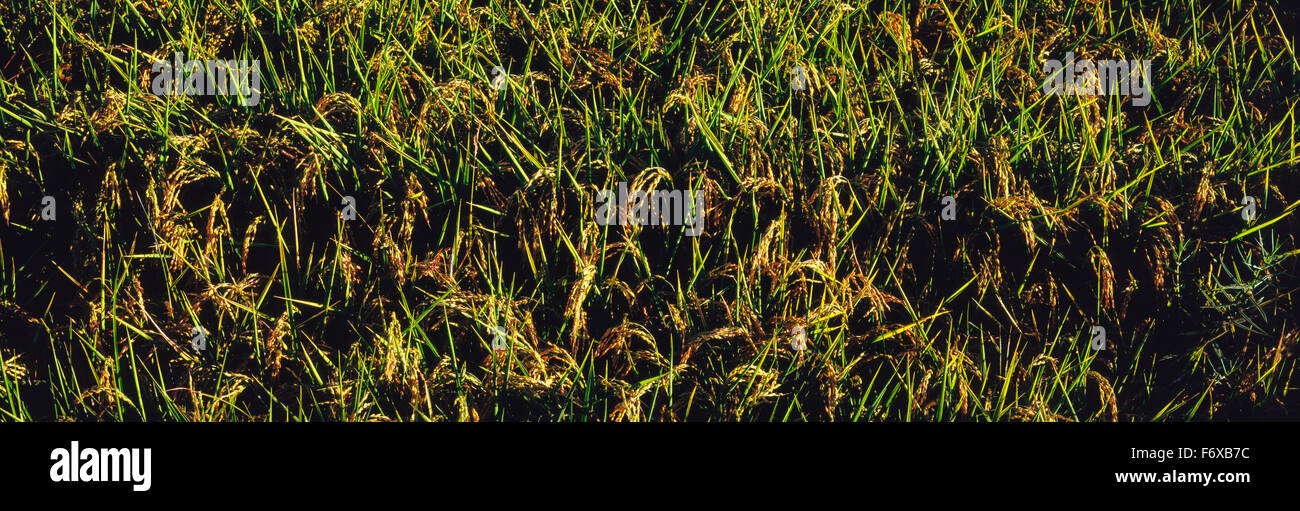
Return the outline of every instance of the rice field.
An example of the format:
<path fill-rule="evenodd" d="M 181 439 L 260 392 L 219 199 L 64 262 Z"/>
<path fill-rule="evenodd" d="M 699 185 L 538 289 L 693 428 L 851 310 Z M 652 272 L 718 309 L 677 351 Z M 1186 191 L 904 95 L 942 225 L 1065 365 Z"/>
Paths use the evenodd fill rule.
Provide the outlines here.
<path fill-rule="evenodd" d="M 1300 409 L 1299 296 L 1296 7 L 1288 2 L 1090 1 L 786 2 L 317 0 L 14 0 L 0 5 L 0 415 L 2 421 L 1290 421 Z M 1147 104 L 1129 94 L 1051 90 L 1050 63 L 1148 62 Z"/>

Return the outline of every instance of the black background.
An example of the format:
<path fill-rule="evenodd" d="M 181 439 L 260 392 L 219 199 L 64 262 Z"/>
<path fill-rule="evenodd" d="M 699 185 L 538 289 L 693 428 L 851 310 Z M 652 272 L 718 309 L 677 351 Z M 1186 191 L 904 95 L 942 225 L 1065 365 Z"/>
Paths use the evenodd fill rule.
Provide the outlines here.
<path fill-rule="evenodd" d="M 1216 494 L 1286 495 L 1297 480 L 1295 425 L 1288 423 L 1059 424 L 476 424 L 215 423 L 163 424 L 28 423 L 0 425 L 0 438 L 5 438 L 0 487 L 6 496 L 29 496 L 48 503 L 64 497 L 109 497 L 114 502 L 148 501 L 247 504 L 329 502 L 342 498 L 386 501 L 500 504 L 510 501 L 545 507 L 590 504 L 617 508 L 626 505 L 668 507 L 712 501 L 731 507 L 747 500 L 768 508 L 785 499 L 804 509 L 813 502 L 867 499 L 891 507 L 909 502 L 1027 502 L 1030 497 L 1054 502 L 1136 494 L 1193 497 Z M 51 451 L 75 440 L 84 448 L 152 448 L 152 489 L 134 493 L 130 483 L 50 482 Z M 1250 472 L 1251 483 L 1171 484 L 1115 483 L 1114 471 L 1170 472 Z M 1250 460 L 1133 460 L 1133 448 L 1150 449 L 1249 447 Z"/>

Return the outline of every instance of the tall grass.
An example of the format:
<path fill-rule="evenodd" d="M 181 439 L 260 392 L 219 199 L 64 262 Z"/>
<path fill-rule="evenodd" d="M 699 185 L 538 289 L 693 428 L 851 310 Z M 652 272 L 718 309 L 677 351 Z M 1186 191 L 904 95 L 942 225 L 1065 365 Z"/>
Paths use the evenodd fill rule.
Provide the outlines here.
<path fill-rule="evenodd" d="M 1297 406 L 1297 177 L 1295 10 L 1279 2 L 1035 2 L 1008 0 L 927 3 L 490 1 L 366 0 L 67 2 L 17 0 L 0 8 L 0 214 L 0 360 L 2 420 L 312 421 L 317 420 L 687 420 L 1130 421 L 1286 418 Z M 226 97 L 160 97 L 149 93 L 149 66 L 179 50 L 191 58 L 260 60 L 264 94 L 253 108 Z M 1140 109 L 1121 97 L 1043 95 L 1041 63 L 1071 51 L 1083 58 L 1153 59 L 1154 100 Z M 708 221 L 697 238 L 676 227 L 602 226 L 594 218 L 595 193 L 624 181 L 636 189 L 703 189 Z M 808 350 L 791 350 L 788 331 L 806 325 Z M 511 334 L 507 352 L 489 349 L 497 324 Z M 1088 348 L 1093 325 L 1107 329 L 1108 350 Z M 1259 198 L 1259 219 L 1242 221 L 1243 196 Z M 940 221 L 941 198 L 957 199 L 957 221 Z M 58 220 L 40 221 L 40 200 L 58 200 Z M 808 69 L 808 90 L 790 90 L 793 67 Z M 209 350 L 189 348 L 194 326 L 208 330 Z M 494 65 L 510 72 L 505 91 L 489 87 Z M 337 214 L 344 195 L 358 202 L 355 222 Z"/>

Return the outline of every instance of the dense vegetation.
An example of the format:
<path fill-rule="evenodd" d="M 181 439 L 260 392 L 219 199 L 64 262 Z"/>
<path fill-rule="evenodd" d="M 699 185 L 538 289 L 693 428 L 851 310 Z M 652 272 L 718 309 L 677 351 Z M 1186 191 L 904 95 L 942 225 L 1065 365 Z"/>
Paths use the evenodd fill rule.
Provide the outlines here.
<path fill-rule="evenodd" d="M 94 1 L 16 0 L 0 5 L 0 326 L 0 416 L 7 420 L 835 420 L 1124 421 L 1281 419 L 1300 409 L 1297 368 L 1300 176 L 1297 172 L 1295 14 L 1286 2 L 1026 2 L 690 2 L 343 0 L 184 0 Z M 253 107 L 224 96 L 156 96 L 150 91 L 151 64 L 180 52 L 189 58 L 259 60 L 263 94 Z M 1081 59 L 1150 59 L 1155 91 L 1142 108 L 1121 96 L 1044 95 L 1043 63 L 1071 52 Z M 706 214 L 698 237 L 677 226 L 599 225 L 595 195 L 622 182 L 634 190 L 702 190 Z M 792 350 L 790 329 L 806 327 L 807 350 Z M 1090 349 L 1092 327 L 1106 329 L 1107 350 Z M 492 351 L 494 325 L 508 333 L 508 350 Z M 339 214 L 346 195 L 355 198 L 355 221 Z M 939 218 L 947 196 L 955 198 L 955 221 Z M 43 221 L 44 197 L 55 198 L 57 218 Z M 790 86 L 797 66 L 807 71 L 804 91 Z M 494 66 L 508 71 L 503 90 L 493 88 Z M 206 330 L 206 349 L 192 348 L 194 328 Z M 1244 214 L 1246 196 L 1257 199 L 1257 219 Z"/>

